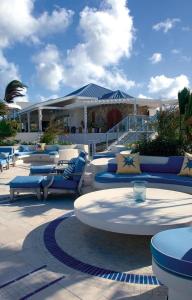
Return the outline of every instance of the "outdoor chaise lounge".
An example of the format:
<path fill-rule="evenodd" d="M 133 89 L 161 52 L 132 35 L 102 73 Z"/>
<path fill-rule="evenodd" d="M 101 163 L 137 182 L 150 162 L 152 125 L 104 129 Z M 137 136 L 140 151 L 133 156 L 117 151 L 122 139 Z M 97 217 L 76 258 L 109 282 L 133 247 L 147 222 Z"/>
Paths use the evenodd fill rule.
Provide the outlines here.
<path fill-rule="evenodd" d="M 61 158 L 62 159 L 58 161 L 57 165 L 49 165 L 31 166 L 30 169 L 30 175 L 48 175 L 52 173 L 62 173 L 57 171 L 60 169 L 58 168 L 61 167 L 61 171 L 64 170 L 65 166 L 66 168 L 68 164 L 73 163 L 73 158 L 80 157 L 86 159 L 87 155 L 88 154 L 83 151 L 79 152 L 75 152 L 72 150 L 79 151 L 76 149 L 71 149 L 72 152 L 70 156 L 67 157 L 69 158 L 68 160 Z"/>
<path fill-rule="evenodd" d="M 153 260 L 153 270 L 159 281 L 163 284 L 168 287 L 169 300 L 192 300 L 192 227 L 186 227 L 184 228 L 180 228 L 163 231 L 157 234 L 152 238 L 151 243 L 151 248 Z"/>
<path fill-rule="evenodd" d="M 47 193 L 56 192 L 62 193 L 67 192 L 80 193 L 82 184 L 83 176 L 85 168 L 86 162 L 82 157 L 78 157 L 75 162 L 73 168 L 65 169 L 65 173 L 61 175 L 54 174 L 47 176 L 18 176 L 13 179 L 10 183 L 10 200 L 14 200 L 15 193 L 28 193 L 28 192 L 36 194 L 38 199 L 42 198 L 40 197 L 42 192 L 45 200 L 49 194 Z"/>

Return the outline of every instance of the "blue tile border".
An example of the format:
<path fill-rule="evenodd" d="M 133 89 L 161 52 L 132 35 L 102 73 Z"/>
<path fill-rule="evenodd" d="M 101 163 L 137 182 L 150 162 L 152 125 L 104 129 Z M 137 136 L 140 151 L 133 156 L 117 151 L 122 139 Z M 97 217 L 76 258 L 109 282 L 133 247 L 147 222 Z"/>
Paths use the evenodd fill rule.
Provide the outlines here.
<path fill-rule="evenodd" d="M 44 265 L 27 273 L 16 278 L 5 283 L 1 285 L 0 284 L 0 289 L 1 289 L 8 286 L 9 285 L 13 283 L 17 282 L 22 279 L 28 276 L 41 270 L 47 267 L 48 266 Z"/>
<path fill-rule="evenodd" d="M 45 229 L 44 234 L 44 242 L 45 246 L 50 253 L 58 260 L 69 267 L 78 271 L 91 275 L 107 279 L 116 281 L 123 282 L 138 284 L 152 285 L 157 286 L 161 284 L 154 275 L 150 275 L 136 274 L 119 272 L 102 268 L 85 263 L 73 257 L 66 252 L 58 245 L 56 240 L 55 235 L 56 230 L 60 223 L 66 220 L 71 217 L 75 217 L 73 213 L 68 213 L 63 216 L 56 219 L 50 222 Z"/>

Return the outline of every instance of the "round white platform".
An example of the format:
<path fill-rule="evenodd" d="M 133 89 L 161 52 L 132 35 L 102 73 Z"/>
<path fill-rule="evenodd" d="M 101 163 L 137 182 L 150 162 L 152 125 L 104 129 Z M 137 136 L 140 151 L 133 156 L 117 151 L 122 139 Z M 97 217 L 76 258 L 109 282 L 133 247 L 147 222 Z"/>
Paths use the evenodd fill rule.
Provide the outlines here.
<path fill-rule="evenodd" d="M 153 235 L 160 231 L 173 228 L 180 227 L 189 226 L 192 220 L 191 214 L 192 210 L 192 196 L 188 194 L 184 193 L 167 190 L 151 188 L 147 188 L 146 201 L 142 203 L 136 203 L 133 199 L 133 188 L 117 188 L 115 189 L 107 189 L 89 193 L 79 197 L 74 204 L 76 217 L 81 221 L 86 224 L 96 228 L 108 231 L 127 234 L 148 235 Z"/>
<path fill-rule="evenodd" d="M 99 172 L 106 171 L 107 169 L 108 163 L 111 162 L 115 162 L 115 158 L 97 158 L 99 159 L 95 159 L 90 162 L 90 164 L 91 170 L 94 175 Z"/>

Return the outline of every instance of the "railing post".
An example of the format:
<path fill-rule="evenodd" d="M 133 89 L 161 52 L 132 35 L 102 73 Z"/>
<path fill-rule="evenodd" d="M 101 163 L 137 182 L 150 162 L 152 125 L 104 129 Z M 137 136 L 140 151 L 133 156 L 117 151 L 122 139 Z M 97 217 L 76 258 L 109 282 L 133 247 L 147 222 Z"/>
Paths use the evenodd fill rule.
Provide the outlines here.
<path fill-rule="evenodd" d="M 109 143 L 108 138 L 108 134 L 106 134 L 106 149 L 108 149 Z"/>
<path fill-rule="evenodd" d="M 117 139 L 119 139 L 119 125 L 118 123 L 117 130 Z"/>

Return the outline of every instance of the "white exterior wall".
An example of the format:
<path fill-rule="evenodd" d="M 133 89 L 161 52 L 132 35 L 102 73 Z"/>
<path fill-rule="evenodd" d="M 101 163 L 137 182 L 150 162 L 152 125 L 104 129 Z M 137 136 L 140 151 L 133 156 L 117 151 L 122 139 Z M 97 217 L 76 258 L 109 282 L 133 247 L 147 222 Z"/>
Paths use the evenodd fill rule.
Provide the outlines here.
<path fill-rule="evenodd" d="M 83 109 L 82 109 L 78 108 L 80 109 L 75 109 L 67 111 L 69 112 L 69 124 L 70 128 L 71 126 L 75 126 L 76 128 L 81 127 L 81 122 L 84 118 L 84 116 Z"/>

